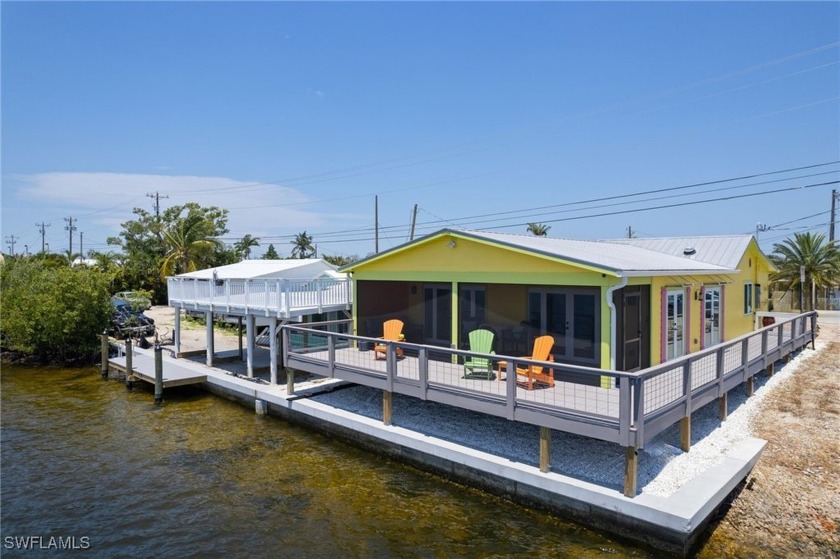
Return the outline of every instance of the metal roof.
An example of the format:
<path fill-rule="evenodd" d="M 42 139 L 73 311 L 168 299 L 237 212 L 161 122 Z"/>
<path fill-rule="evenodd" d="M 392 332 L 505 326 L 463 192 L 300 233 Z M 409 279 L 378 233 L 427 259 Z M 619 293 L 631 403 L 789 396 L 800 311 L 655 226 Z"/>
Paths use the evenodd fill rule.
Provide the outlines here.
<path fill-rule="evenodd" d="M 238 263 L 182 274 L 176 277 L 204 279 L 290 279 L 311 280 L 325 275 L 333 277 L 346 277 L 346 275 L 338 272 L 336 267 L 322 259 L 302 259 L 268 260 L 258 259 L 256 260 L 244 260 Z"/>
<path fill-rule="evenodd" d="M 479 231 L 448 231 L 454 234 L 491 241 L 497 244 L 513 247 L 575 263 L 589 266 L 623 275 L 671 275 L 680 273 L 689 274 L 708 274 L 733 272 L 737 266 L 737 261 L 731 266 L 683 256 L 680 251 L 679 255 L 631 244 L 606 241 L 576 240 Z"/>
<path fill-rule="evenodd" d="M 711 236 L 660 238 L 629 238 L 608 240 L 607 242 L 635 246 L 690 259 L 718 265 L 732 269 L 737 268 L 752 239 L 752 235 L 731 235 L 729 236 Z"/>

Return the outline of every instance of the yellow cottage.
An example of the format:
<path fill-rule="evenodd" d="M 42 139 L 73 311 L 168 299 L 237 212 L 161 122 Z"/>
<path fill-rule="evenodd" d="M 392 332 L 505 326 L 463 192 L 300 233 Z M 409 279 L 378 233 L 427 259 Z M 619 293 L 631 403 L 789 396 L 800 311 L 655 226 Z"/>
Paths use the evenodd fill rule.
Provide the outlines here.
<path fill-rule="evenodd" d="M 354 263 L 341 271 L 353 273 L 355 331 L 360 336 L 381 337 L 384 320 L 397 318 L 403 321 L 406 342 L 469 349 L 468 333 L 480 327 L 494 332 L 494 351 L 502 355 L 528 355 L 537 336 L 552 335 L 555 343 L 551 351 L 554 361 L 604 369 L 635 371 L 738 337 L 754 329 L 756 311 L 767 310 L 766 293 L 769 274 L 774 268 L 751 235 L 703 237 L 627 239 L 591 241 L 445 229 Z M 597 382 L 596 378 L 584 376 L 576 382 Z"/>

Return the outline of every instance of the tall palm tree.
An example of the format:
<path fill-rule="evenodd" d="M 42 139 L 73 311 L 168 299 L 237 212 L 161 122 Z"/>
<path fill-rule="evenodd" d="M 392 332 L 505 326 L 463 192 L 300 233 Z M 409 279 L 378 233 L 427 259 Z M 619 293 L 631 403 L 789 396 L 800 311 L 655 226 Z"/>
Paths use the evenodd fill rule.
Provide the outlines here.
<path fill-rule="evenodd" d="M 315 246 L 312 244 L 313 238 L 304 231 L 303 232 L 296 235 L 295 240 L 290 242 L 293 246 L 291 253 L 291 258 L 296 258 L 303 259 L 312 257 L 315 253 Z"/>
<path fill-rule="evenodd" d="M 163 240 L 166 251 L 161 266 L 161 277 L 197 270 L 199 266 L 209 265 L 215 249 L 221 242 L 213 237 L 213 223 L 200 213 L 191 211 L 187 216 L 178 219 L 163 231 Z"/>
<path fill-rule="evenodd" d="M 259 246 L 259 238 L 256 238 L 249 234 L 245 234 L 242 239 L 235 244 L 235 249 L 242 259 L 249 259 L 252 248 Z"/>
<path fill-rule="evenodd" d="M 794 238 L 785 239 L 782 243 L 774 244 L 770 259 L 779 271 L 771 275 L 771 280 L 786 284 L 785 293 L 789 290 L 803 290 L 808 293 L 808 287 L 812 285 L 815 289 L 828 287 L 840 281 L 840 250 L 836 242 L 825 243 L 825 234 L 795 233 Z M 804 286 L 801 282 L 801 271 L 804 267 L 805 279 Z M 809 305 L 813 309 L 809 296 Z"/>
<path fill-rule="evenodd" d="M 531 233 L 536 236 L 540 236 L 542 237 L 547 236 L 549 229 L 550 231 L 551 226 L 539 223 L 528 223 L 527 232 Z"/>

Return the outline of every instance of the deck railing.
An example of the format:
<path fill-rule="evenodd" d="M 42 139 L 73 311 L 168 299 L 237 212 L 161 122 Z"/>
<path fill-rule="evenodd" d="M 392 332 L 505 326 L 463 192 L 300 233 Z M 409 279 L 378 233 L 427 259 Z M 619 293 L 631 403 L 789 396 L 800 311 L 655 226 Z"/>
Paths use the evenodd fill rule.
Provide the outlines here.
<path fill-rule="evenodd" d="M 215 312 L 258 313 L 268 316 L 274 315 L 280 318 L 286 318 L 303 313 L 324 312 L 332 310 L 349 310 L 352 303 L 352 282 L 348 279 L 321 278 L 309 281 L 280 279 L 242 280 L 230 279 L 220 280 L 174 277 L 168 279 L 168 289 L 169 305 Z"/>
<path fill-rule="evenodd" d="M 283 327 L 284 362 L 287 367 L 397 393 L 611 442 L 627 447 L 633 453 L 671 425 L 681 421 L 681 438 L 684 451 L 690 444 L 690 418 L 692 413 L 713 400 L 722 400 L 721 419 L 725 418 L 726 393 L 747 382 L 747 393 L 752 394 L 752 377 L 814 340 L 817 313 L 809 312 L 777 323 L 716 346 L 637 372 L 625 372 L 590 368 L 554 362 L 536 362 L 521 357 L 485 354 L 398 341 L 390 341 L 288 325 Z M 516 367 L 536 366 L 554 372 L 555 386 L 529 390 L 517 383 Z M 490 374 L 483 379 L 465 373 L 463 362 L 477 358 L 491 361 Z M 383 359 L 375 359 L 374 344 L 384 348 Z M 635 495 L 635 478 L 633 474 L 632 487 L 625 487 L 625 494 Z"/>

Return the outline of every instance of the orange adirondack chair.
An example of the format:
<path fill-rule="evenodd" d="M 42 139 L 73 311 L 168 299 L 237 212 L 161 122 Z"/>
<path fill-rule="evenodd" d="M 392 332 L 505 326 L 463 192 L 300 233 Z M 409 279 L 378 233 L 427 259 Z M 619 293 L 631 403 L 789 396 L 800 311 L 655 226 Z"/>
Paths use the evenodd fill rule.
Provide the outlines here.
<path fill-rule="evenodd" d="M 552 387 L 554 386 L 554 380 L 553 371 L 544 372 L 541 365 L 516 366 L 517 383 L 531 391 L 535 382 L 540 382 Z M 554 344 L 554 337 L 547 335 L 535 338 L 532 355 L 528 358 L 537 361 L 554 361 L 553 356 L 550 352 Z M 508 366 L 506 362 L 498 362 L 500 379 L 505 367 Z M 527 381 L 518 381 L 520 376 L 526 377 Z"/>
<path fill-rule="evenodd" d="M 404 324 L 403 322 L 397 319 L 391 319 L 383 323 L 383 336 L 378 339 L 398 341 L 403 339 L 402 331 Z M 387 358 L 387 345 L 383 344 L 378 344 L 374 346 L 374 355 L 375 359 L 379 359 L 379 354 L 382 354 L 383 359 Z M 403 350 L 397 346 L 396 353 L 399 358 L 403 357 Z"/>

